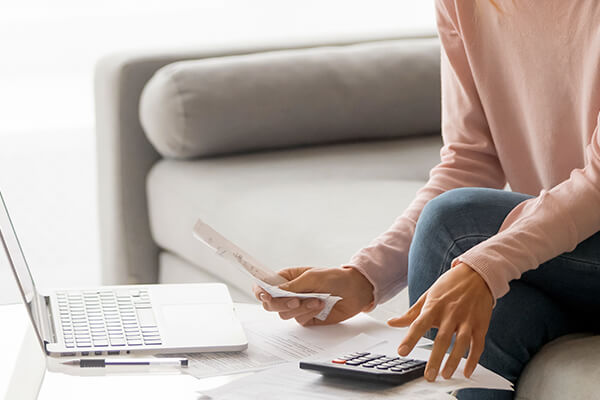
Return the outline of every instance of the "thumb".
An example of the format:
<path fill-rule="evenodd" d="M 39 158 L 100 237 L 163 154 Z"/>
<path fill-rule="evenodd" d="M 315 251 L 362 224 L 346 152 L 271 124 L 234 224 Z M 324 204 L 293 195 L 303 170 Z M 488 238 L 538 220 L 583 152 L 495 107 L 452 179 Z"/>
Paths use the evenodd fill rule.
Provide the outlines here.
<path fill-rule="evenodd" d="M 311 267 L 289 267 L 291 268 L 286 268 L 279 271 L 278 274 L 284 278 L 289 281 L 291 281 L 297 278 L 303 274 L 305 272 L 311 269 Z"/>
<path fill-rule="evenodd" d="M 279 286 L 280 289 L 292 292 L 299 293 L 312 292 L 315 288 L 310 279 L 306 279 L 306 274 L 302 273 L 297 275 L 291 280 L 280 285 Z M 305 272 L 311 268 L 307 268 L 304 272 Z"/>
<path fill-rule="evenodd" d="M 399 317 L 392 318 L 387 321 L 387 324 L 392 327 L 405 327 L 410 326 L 415 319 L 419 316 L 424 303 L 425 297 L 423 296 L 419 301 L 412 306 L 405 314 Z"/>

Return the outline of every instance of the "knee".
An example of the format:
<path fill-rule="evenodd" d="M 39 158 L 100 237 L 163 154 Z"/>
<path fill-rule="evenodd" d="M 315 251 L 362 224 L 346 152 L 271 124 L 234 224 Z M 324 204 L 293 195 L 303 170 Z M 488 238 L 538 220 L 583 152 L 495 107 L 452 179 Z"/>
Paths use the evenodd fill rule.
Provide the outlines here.
<path fill-rule="evenodd" d="M 458 255 L 449 250 L 453 248 L 456 240 L 468 234 L 476 233 L 481 229 L 475 221 L 483 221 L 482 215 L 489 214 L 488 206 L 491 201 L 491 197 L 499 195 L 497 190 L 476 188 L 461 188 L 448 191 L 429 201 L 423 210 L 419 219 L 409 252 L 409 262 L 408 281 L 410 302 L 414 303 L 450 266 L 451 259 Z M 498 228 L 492 226 L 492 230 Z"/>
<path fill-rule="evenodd" d="M 418 221 L 418 226 L 426 226 L 434 229 L 438 229 L 442 226 L 449 226 L 457 224 L 467 218 L 485 212 L 491 203 L 493 203 L 492 198 L 499 195 L 498 190 L 479 188 L 458 188 L 443 193 L 428 202 L 424 208 Z"/>

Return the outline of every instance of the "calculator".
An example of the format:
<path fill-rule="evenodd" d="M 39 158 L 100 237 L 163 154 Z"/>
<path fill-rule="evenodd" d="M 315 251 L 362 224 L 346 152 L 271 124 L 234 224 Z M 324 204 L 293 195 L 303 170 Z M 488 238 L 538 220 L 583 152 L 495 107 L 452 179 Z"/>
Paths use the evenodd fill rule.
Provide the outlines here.
<path fill-rule="evenodd" d="M 302 369 L 316 371 L 324 375 L 328 375 L 342 377 L 352 379 L 359 379 L 399 385 L 424 376 L 426 361 L 370 353 L 368 352 L 356 352 L 326 361 L 300 361 L 299 367 Z"/>

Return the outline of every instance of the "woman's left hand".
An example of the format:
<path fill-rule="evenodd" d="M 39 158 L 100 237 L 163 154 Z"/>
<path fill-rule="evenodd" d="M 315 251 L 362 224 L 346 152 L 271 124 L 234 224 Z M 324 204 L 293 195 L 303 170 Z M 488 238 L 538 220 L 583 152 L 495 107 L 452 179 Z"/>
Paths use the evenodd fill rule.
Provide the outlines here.
<path fill-rule="evenodd" d="M 466 264 L 461 263 L 443 274 L 438 279 L 402 317 L 389 319 L 388 324 L 394 327 L 405 327 L 410 325 L 408 333 L 398 348 L 398 355 L 407 356 L 426 331 L 433 327 L 438 329 L 431 354 L 425 370 L 425 376 L 428 381 L 434 381 L 440 370 L 444 355 L 449 347 L 455 332 L 456 337 L 453 349 L 445 364 L 441 375 L 448 380 L 453 374 L 466 351 L 470 348 L 464 371 L 465 377 L 469 378 L 473 372 L 484 349 L 486 335 L 489 325 L 493 308 L 493 297 L 483 278 Z"/>

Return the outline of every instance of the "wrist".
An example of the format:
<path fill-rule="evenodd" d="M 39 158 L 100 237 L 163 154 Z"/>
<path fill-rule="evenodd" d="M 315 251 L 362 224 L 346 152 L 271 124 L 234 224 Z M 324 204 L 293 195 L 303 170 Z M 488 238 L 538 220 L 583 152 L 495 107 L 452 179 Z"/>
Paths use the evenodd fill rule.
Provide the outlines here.
<path fill-rule="evenodd" d="M 495 300 L 493 295 L 489 286 L 485 280 L 478 271 L 474 269 L 469 265 L 463 262 L 460 262 L 453 268 L 463 272 L 480 288 L 480 291 L 485 298 L 490 300 L 493 305 Z"/>
<path fill-rule="evenodd" d="M 359 304 L 361 304 L 363 311 L 367 311 L 373 308 L 374 298 L 374 288 L 370 281 L 357 269 L 351 266 L 344 266 L 342 269 L 347 276 L 349 281 L 352 282 L 353 290 L 357 297 Z"/>

